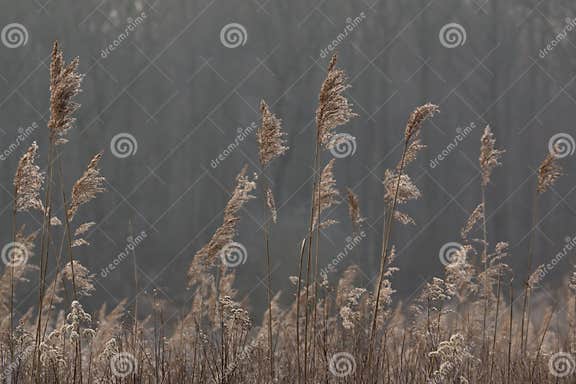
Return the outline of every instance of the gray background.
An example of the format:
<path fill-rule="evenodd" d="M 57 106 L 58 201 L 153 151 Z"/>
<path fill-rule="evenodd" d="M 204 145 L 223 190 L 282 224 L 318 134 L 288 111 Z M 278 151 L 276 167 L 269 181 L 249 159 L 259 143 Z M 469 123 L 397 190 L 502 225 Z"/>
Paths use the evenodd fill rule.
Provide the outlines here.
<path fill-rule="evenodd" d="M 258 105 L 261 98 L 266 99 L 288 133 L 290 152 L 274 163 L 269 172 L 279 207 L 279 220 L 272 233 L 274 289 L 291 289 L 287 277 L 297 273 L 296 249 L 307 224 L 317 94 L 325 74 L 327 60 L 319 55 L 345 29 L 347 17 L 367 16 L 339 45 L 340 66 L 348 72 L 352 86 L 348 94 L 359 117 L 342 129 L 356 137 L 357 151 L 352 157 L 337 160 L 336 171 L 339 187 L 349 186 L 360 195 L 367 239 L 338 268 L 354 263 L 361 265 L 365 285 L 376 276 L 383 209 L 381 180 L 385 169 L 397 162 L 405 122 L 413 108 L 428 101 L 439 104 L 442 112 L 422 131 L 427 148 L 410 171 L 425 196 L 406 208 L 419 225 L 396 229 L 393 242 L 398 247 L 400 271 L 393 282 L 402 297 L 409 295 L 424 281 L 443 270 L 437 254 L 444 243 L 459 240 L 459 229 L 479 201 L 478 146 L 484 124 L 492 125 L 500 147 L 507 149 L 503 167 L 496 170 L 488 194 L 489 235 L 491 241 L 510 241 L 518 281 L 521 276 L 531 230 L 537 231 L 537 261 L 549 259 L 563 247 L 565 237 L 576 235 L 575 155 L 562 160 L 568 174 L 542 200 L 542 219 L 536 230 L 530 227 L 530 209 L 535 170 L 547 152 L 549 138 L 558 132 L 576 136 L 576 30 L 543 59 L 538 54 L 576 14 L 574 1 L 486 1 L 292 0 L 209 1 L 183 0 L 142 1 L 0 0 L 0 27 L 15 21 L 25 26 L 30 36 L 26 45 L 12 49 L 0 45 L 0 141 L 3 149 L 15 141 L 17 129 L 37 122 L 41 128 L 8 159 L 0 163 L 2 216 L 1 242 L 10 242 L 11 179 L 19 157 L 32 140 L 38 141 L 45 165 L 49 54 L 52 42 L 58 38 L 68 59 L 79 55 L 85 79 L 79 101 L 82 105 L 64 157 L 68 184 L 80 176 L 93 153 L 104 149 L 102 167 L 109 191 L 82 209 L 77 219 L 95 220 L 98 224 L 88 235 L 91 247 L 75 250 L 79 260 L 97 274 L 97 292 L 93 304 L 134 296 L 131 262 L 124 262 L 105 279 L 98 273 L 124 249 L 131 219 L 135 232 L 145 230 L 149 236 L 137 249 L 140 284 L 149 293 L 157 287 L 159 297 L 178 310 L 188 298 L 185 273 L 192 258 L 221 222 L 222 211 L 243 163 L 257 169 L 256 139 L 251 135 L 215 170 L 209 164 L 234 140 L 238 129 L 259 120 Z M 265 298 L 261 224 L 263 219 L 261 203 L 255 200 L 244 209 L 239 239 L 248 249 L 248 261 L 236 269 L 241 298 L 245 296 L 258 308 Z M 344 203 L 332 213 L 343 222 L 322 233 L 322 265 L 334 258 L 343 248 L 351 230 Z M 139 148 L 135 155 L 121 160 L 109 151 L 112 136 L 126 132 L 135 136 Z M 466 43 L 453 49 L 442 46 L 438 36 L 441 27 L 455 21 L 466 29 Z M 243 25 L 248 33 L 245 45 L 227 49 L 220 40 L 220 30 L 232 21 Z M 436 168 L 428 165 L 455 137 L 457 128 L 475 123 L 476 129 Z M 100 51 L 113 42 L 142 11 L 148 17 L 105 59 Z M 557 282 L 573 261 L 566 258 L 546 283 Z M 20 217 L 35 229 L 39 217 Z"/>

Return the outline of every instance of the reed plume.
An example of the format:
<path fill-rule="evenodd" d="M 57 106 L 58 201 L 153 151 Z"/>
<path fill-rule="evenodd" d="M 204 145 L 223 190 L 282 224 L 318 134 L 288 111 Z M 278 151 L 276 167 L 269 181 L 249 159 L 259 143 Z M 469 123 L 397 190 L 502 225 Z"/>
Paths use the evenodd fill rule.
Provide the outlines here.
<path fill-rule="evenodd" d="M 20 158 L 14 178 L 13 183 L 14 190 L 12 214 L 12 242 L 19 245 L 18 239 L 20 232 L 17 231 L 16 217 L 18 212 L 27 212 L 30 210 L 37 210 L 44 214 L 45 210 L 41 199 L 40 194 L 44 181 L 44 176 L 36 162 L 38 147 L 34 141 L 24 155 Z M 20 270 L 12 262 L 9 267 L 10 273 L 10 300 L 9 304 L 10 318 L 10 341 L 11 339 L 10 356 L 12 361 L 14 357 L 12 342 L 14 319 L 14 283 L 19 280 Z"/>
<path fill-rule="evenodd" d="M 95 275 L 91 273 L 88 269 L 79 262 L 77 260 L 73 260 L 70 264 L 70 262 L 65 265 L 61 273 L 63 279 L 70 281 L 72 281 L 72 270 L 74 270 L 74 276 L 76 288 L 77 288 L 78 296 L 91 296 L 96 289 L 93 282 Z"/>
<path fill-rule="evenodd" d="M 467 362 L 475 358 L 470 354 L 469 349 L 465 342 L 464 336 L 458 333 L 453 335 L 452 335 L 448 341 L 444 341 L 439 344 L 438 349 L 429 353 L 430 357 L 438 358 L 440 362 L 439 368 L 432 373 L 432 382 L 453 382 L 468 383 L 468 380 L 463 376 L 464 372 L 464 367 Z"/>
<path fill-rule="evenodd" d="M 312 268 L 312 249 L 314 237 L 316 239 L 316 267 L 314 283 L 314 298 L 318 298 L 318 270 L 319 234 L 320 226 L 318 222 L 322 205 L 321 191 L 322 179 L 321 150 L 331 148 L 336 144 L 333 139 L 335 129 L 340 126 L 349 122 L 356 114 L 352 111 L 352 107 L 348 100 L 343 94 L 349 87 L 346 74 L 343 70 L 336 68 L 337 58 L 336 54 L 331 57 L 329 64 L 326 77 L 320 89 L 318 106 L 316 110 L 316 133 L 313 165 L 314 179 L 312 191 L 310 210 L 310 216 L 307 237 L 303 243 L 308 249 L 306 268 L 306 291 L 304 352 L 304 382 L 307 382 L 308 344 L 308 306 L 311 266 Z M 300 382 L 300 355 L 299 332 L 299 301 L 297 301 L 296 331 L 298 362 L 298 382 Z M 305 248 L 301 248 L 301 259 L 304 257 Z M 314 325 L 316 318 L 316 305 L 314 305 Z M 300 297 L 300 283 L 296 297 Z M 333 221 L 328 220 L 325 224 L 329 225 Z M 315 355 L 311 363 L 315 365 Z M 303 272 L 299 270 L 299 279 Z M 314 228 L 316 232 L 316 236 L 314 236 Z M 300 265 L 304 265 L 301 260 Z"/>
<path fill-rule="evenodd" d="M 539 194 L 543 194 L 551 188 L 563 174 L 563 168 L 559 163 L 556 157 L 552 154 L 548 154 L 544 160 L 543 160 L 538 169 L 538 174 L 537 191 Z"/>
<path fill-rule="evenodd" d="M 74 232 L 72 247 L 82 246 L 86 245 L 90 245 L 88 241 L 81 237 L 83 235 L 89 231 L 91 227 L 95 225 L 97 223 L 93 222 L 86 222 L 77 227 L 75 231 Z"/>
<path fill-rule="evenodd" d="M 262 121 L 257 133 L 257 139 L 259 151 L 259 159 L 262 166 L 265 167 L 274 159 L 284 154 L 288 149 L 285 138 L 286 134 L 281 128 L 281 120 L 276 117 L 270 110 L 266 102 L 262 99 L 260 107 Z"/>
<path fill-rule="evenodd" d="M 67 212 L 68 220 L 72 221 L 78 209 L 83 205 L 91 201 L 100 193 L 104 192 L 106 190 L 103 186 L 105 179 L 100 173 L 99 163 L 102 157 L 102 153 L 98 153 L 93 157 L 84 173 L 75 183 L 72 189 L 70 205 Z"/>
<path fill-rule="evenodd" d="M 482 223 L 482 220 L 485 216 L 484 207 L 484 203 L 480 203 L 474 210 L 470 215 L 464 226 L 461 231 L 461 238 L 466 239 L 470 233 L 477 225 L 477 224 Z"/>
<path fill-rule="evenodd" d="M 489 261 L 488 254 L 488 246 L 489 248 L 486 212 L 486 190 L 489 183 L 493 171 L 496 167 L 501 166 L 501 158 L 506 151 L 502 150 L 496 148 L 496 140 L 489 125 L 487 125 L 481 137 L 479 161 L 481 181 L 480 185 L 481 195 L 481 202 L 471 215 L 461 234 L 463 239 L 467 238 L 468 234 L 474 228 L 477 223 L 481 223 L 482 233 L 482 237 L 481 242 L 483 247 L 480 261 L 483 266 L 483 271 L 481 275 L 484 277 L 483 286 L 484 299 L 483 322 L 483 329 L 482 334 L 483 348 L 486 348 L 486 353 L 490 353 L 486 345 L 486 326 L 488 314 L 488 308 L 490 296 L 488 293 L 489 276 L 488 265 Z M 499 299 L 500 289 L 500 275 L 499 273 L 497 287 L 497 300 Z M 498 305 L 495 322 L 498 322 Z"/>
<path fill-rule="evenodd" d="M 316 111 L 316 118 L 317 134 L 320 142 L 325 148 L 330 149 L 333 144 L 332 139 L 334 135 L 334 129 L 349 122 L 352 118 L 358 115 L 352 111 L 352 106 L 342 93 L 350 87 L 347 83 L 347 76 L 343 70 L 336 68 L 337 56 L 335 53 L 331 59 L 328 68 L 328 72 L 320 90 L 318 107 Z"/>
<path fill-rule="evenodd" d="M 259 160 L 264 172 L 271 161 L 276 158 L 284 154 L 289 149 L 285 144 L 285 133 L 281 128 L 281 120 L 276 117 L 270 110 L 266 103 L 263 99 L 260 106 L 261 116 L 261 125 L 257 132 L 257 139 L 259 150 Z M 272 306 L 271 267 L 271 261 L 269 239 L 270 227 L 269 220 L 267 217 L 264 227 L 264 237 L 266 257 L 267 278 L 268 320 L 268 341 L 270 368 L 270 380 L 274 381 L 274 362 L 272 332 L 273 314 Z M 277 212 L 273 193 L 266 181 L 266 175 L 265 175 L 263 184 L 265 204 L 269 211 L 269 217 L 274 224 L 277 220 Z"/>
<path fill-rule="evenodd" d="M 390 254 L 389 248 L 392 225 L 394 218 L 406 223 L 414 222 L 411 218 L 405 216 L 396 209 L 399 201 L 405 202 L 413 198 L 419 197 L 419 193 L 411 182 L 409 177 L 404 174 L 404 169 L 407 163 L 414 160 L 422 145 L 418 140 L 422 125 L 424 121 L 430 118 L 439 111 L 439 107 L 430 102 L 415 109 L 410 116 L 406 125 L 404 133 L 404 143 L 402 155 L 400 160 L 394 171 L 387 171 L 388 179 L 388 184 L 384 179 L 385 194 L 388 198 L 385 207 L 385 214 L 386 222 L 383 228 L 382 245 L 380 261 L 380 269 L 374 302 L 372 310 L 372 322 L 369 340 L 368 354 L 366 366 L 370 367 L 372 363 L 373 346 L 376 332 L 379 307 L 380 307 L 380 297 L 388 263 Z M 392 186 L 390 176 L 395 175 L 395 186 Z M 412 144 L 416 140 L 416 145 Z"/>
<path fill-rule="evenodd" d="M 421 130 L 423 123 L 428 119 L 432 117 L 439 111 L 439 107 L 430 103 L 428 103 L 416 108 L 412 113 L 406 125 L 405 132 L 405 143 L 409 144 L 411 140 L 417 138 Z"/>
<path fill-rule="evenodd" d="M 338 223 L 336 220 L 328 219 L 320 222 L 322 213 L 333 206 L 341 203 L 340 198 L 340 194 L 336 187 L 336 181 L 334 175 L 334 169 L 335 159 L 331 159 L 324 168 L 321 173 L 319 187 L 316 194 L 319 198 L 317 200 L 317 205 L 315 210 L 316 214 L 314 218 L 314 228 L 317 224 L 322 228 Z"/>
<path fill-rule="evenodd" d="M 490 126 L 486 126 L 483 134 L 481 138 L 481 145 L 479 161 L 482 175 L 482 187 L 488 186 L 493 169 L 501 165 L 500 159 L 506 151 L 497 149 L 495 147 L 496 141 L 492 132 Z"/>
<path fill-rule="evenodd" d="M 359 198 L 352 190 L 348 188 L 347 191 L 348 211 L 351 222 L 352 223 L 353 233 L 360 233 L 361 227 L 362 222 L 365 221 L 365 218 L 361 216 L 359 204 Z"/>
<path fill-rule="evenodd" d="M 407 174 L 396 175 L 393 171 L 386 170 L 383 182 L 385 191 L 384 198 L 385 203 L 390 207 L 394 205 L 401 205 L 413 200 L 419 199 L 422 195 L 421 192 L 411 179 Z M 402 224 L 415 224 L 414 219 L 407 214 L 395 209 L 393 215 L 394 219 Z"/>
<path fill-rule="evenodd" d="M 319 230 L 336 222 L 327 213 L 341 201 L 334 174 L 335 160 L 322 162 L 323 151 L 334 143 L 334 128 L 351 117 L 350 104 L 339 99 L 347 85 L 335 79 L 335 57 L 330 62 L 328 78 L 322 88 L 328 107 L 319 109 L 313 184 L 309 227 L 299 247 L 299 272 L 289 280 L 299 288 L 285 310 L 281 291 L 272 297 L 270 263 L 269 225 L 276 222 L 276 203 L 264 176 L 262 202 L 266 217 L 265 228 L 268 304 L 261 324 L 253 324 L 248 296 L 241 296 L 233 269 L 220 262 L 221 251 L 237 236 L 241 213 L 255 190 L 257 177 L 248 176 L 246 166 L 240 173 L 224 211 L 223 223 L 195 256 L 190 266 L 190 311 L 175 321 L 155 291 L 152 296 L 142 292 L 143 308 L 150 307 L 153 313 L 140 321 L 137 303 L 132 312 L 125 298 L 109 313 L 104 304 L 93 318 L 76 298 L 94 294 L 97 282 L 93 273 L 72 257 L 72 247 L 87 245 L 86 236 L 95 223 L 91 221 L 69 225 L 79 210 L 105 188 L 99 167 L 101 154 L 95 155 L 80 179 L 73 185 L 70 207 L 67 202 L 58 152 L 72 123 L 75 105 L 68 96 L 73 90 L 74 76 L 67 75 L 61 52 L 56 45 L 51 68 L 53 94 L 69 78 L 68 92 L 60 88 L 60 99 L 68 101 L 51 109 L 54 127 L 64 127 L 50 131 L 46 177 L 36 162 L 38 148 L 34 142 L 20 159 L 13 182 L 13 242 L 21 245 L 9 254 L 2 253 L 2 261 L 18 261 L 0 275 L 0 373 L 0 381 L 12 384 L 63 382 L 74 384 L 123 382 L 202 383 L 299 383 L 303 372 L 305 383 L 468 383 L 489 384 L 505 382 L 509 384 L 530 383 L 552 384 L 568 380 L 573 374 L 569 359 L 555 366 L 555 351 L 573 351 L 576 303 L 565 312 L 539 301 L 543 316 L 531 322 L 530 293 L 550 270 L 547 264 L 531 269 L 535 230 L 531 238 L 521 331 L 514 326 L 515 297 L 511 278 L 508 295 L 501 294 L 501 282 L 512 269 L 506 264 L 510 246 L 502 240 L 491 247 L 486 226 L 487 204 L 485 192 L 504 151 L 496 148 L 496 141 L 489 126 L 483 132 L 479 155 L 482 198 L 460 231 L 464 245 L 446 262 L 444 276 L 424 283 L 417 295 L 392 306 L 395 249 L 391 233 L 396 221 L 414 225 L 413 218 L 397 209 L 423 195 L 406 171 L 424 147 L 420 138 L 422 123 L 438 110 L 429 104 L 418 108 L 410 117 L 404 131 L 402 159 L 385 172 L 383 183 L 385 210 L 379 280 L 372 293 L 357 283 L 366 276 L 359 266 L 343 266 L 354 257 L 352 249 L 358 236 L 347 238 L 345 248 L 321 271 L 342 272 L 332 287 L 325 272 L 318 278 Z M 263 175 L 273 160 L 287 151 L 280 122 L 263 101 L 261 105 L 262 123 L 257 136 Z M 39 306 L 17 312 L 13 306 L 14 285 L 27 282 L 27 272 L 33 269 L 35 240 L 41 232 Z M 563 173 L 556 159 L 549 155 L 537 171 L 532 229 L 538 228 L 538 199 L 553 187 Z M 346 197 L 353 233 L 364 232 L 359 197 L 348 188 Z M 31 232 L 16 226 L 17 213 L 39 213 L 43 216 L 42 228 Z M 555 292 L 559 300 L 576 302 L 576 274 L 572 274 L 563 290 Z M 53 195 L 54 171 L 59 175 L 64 213 L 57 218 Z M 56 248 L 55 273 L 46 292 L 44 285 L 49 253 Z M 500 303 L 508 305 L 508 324 L 499 324 Z M 18 324 L 7 330 L 8 312 L 19 314 Z M 491 347 L 486 343 L 487 324 L 494 324 Z M 305 250 L 309 250 L 307 276 L 302 278 Z M 562 255 L 573 249 L 576 239 L 567 239 Z M 300 357 L 301 326 L 304 324 L 304 360 Z M 554 376 L 565 365 L 569 371 L 565 379 Z M 71 260 L 60 264 L 66 243 Z M 512 355 L 512 344 L 519 343 L 519 353 Z M 300 319 L 300 306 L 306 306 L 305 319 Z M 311 267 L 313 246 L 317 263 Z M 483 267 L 472 262 L 478 254 Z M 67 288 L 72 280 L 73 297 Z M 125 375 L 117 369 L 132 370 Z M 335 361 L 344 354 L 346 361 Z"/>
<path fill-rule="evenodd" d="M 548 153 L 540 165 L 537 172 L 537 183 L 533 199 L 532 218 L 530 240 L 528 252 L 527 269 L 524 284 L 524 295 L 521 322 L 520 350 L 523 355 L 528 345 L 528 327 L 530 319 L 529 307 L 530 305 L 531 281 L 534 271 L 532 271 L 533 257 L 536 240 L 536 229 L 538 225 L 539 215 L 539 197 L 553 187 L 558 180 L 563 174 L 563 169 L 556 158 L 553 153 Z"/>
<path fill-rule="evenodd" d="M 52 187 L 54 183 L 55 163 L 58 163 L 61 169 L 61 161 L 56 149 L 57 146 L 66 142 L 66 133 L 72 127 L 75 120 L 73 115 L 80 106 L 73 99 L 79 93 L 83 76 L 77 72 L 79 62 L 77 58 L 66 64 L 64 60 L 63 53 L 59 46 L 58 42 L 54 42 L 52 51 L 50 69 L 50 117 L 48 122 L 49 138 L 47 174 L 47 186 L 44 199 L 45 213 L 42 228 L 40 260 L 40 286 L 38 298 L 38 314 L 35 345 L 35 353 L 34 370 L 37 381 L 40 376 L 40 362 L 41 354 L 39 348 L 43 334 L 41 334 L 43 306 L 51 238 L 51 220 L 53 201 Z"/>
<path fill-rule="evenodd" d="M 213 235 L 209 242 L 205 245 L 195 254 L 188 272 L 188 276 L 191 284 L 197 282 L 206 267 L 214 266 L 219 260 L 218 255 L 223 248 L 234 240 L 240 219 L 239 212 L 246 203 L 255 197 L 251 193 L 256 187 L 256 175 L 251 179 L 246 175 L 247 167 L 244 167 L 238 175 L 236 179 L 236 186 L 224 210 L 224 215 L 223 222 Z"/>
<path fill-rule="evenodd" d="M 265 196 L 266 206 L 268 207 L 270 214 L 272 222 L 275 223 L 277 222 L 277 212 L 276 205 L 273 193 L 271 189 L 267 188 L 265 192 Z"/>
<path fill-rule="evenodd" d="M 84 76 L 77 72 L 79 62 L 78 58 L 73 59 L 70 63 L 66 64 L 63 57 L 63 53 L 57 41 L 53 48 L 50 69 L 50 117 L 48 125 L 52 139 L 59 138 L 58 144 L 64 143 L 67 132 L 73 125 L 75 120 L 73 115 L 81 105 L 72 100 L 81 90 L 81 84 Z"/>
<path fill-rule="evenodd" d="M 15 208 L 17 212 L 26 212 L 32 209 L 44 212 L 44 206 L 39 195 L 44 182 L 44 174 L 40 171 L 40 167 L 35 162 L 37 157 L 38 145 L 34 141 L 25 154 L 20 158 L 14 179 L 15 195 Z"/>

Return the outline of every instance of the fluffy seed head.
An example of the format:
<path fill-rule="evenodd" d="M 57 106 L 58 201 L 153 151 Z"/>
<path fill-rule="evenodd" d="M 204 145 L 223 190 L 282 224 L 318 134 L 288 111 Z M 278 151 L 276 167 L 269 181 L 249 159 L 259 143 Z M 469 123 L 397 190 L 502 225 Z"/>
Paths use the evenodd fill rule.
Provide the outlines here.
<path fill-rule="evenodd" d="M 259 147 L 259 158 L 260 162 L 263 167 L 267 166 L 271 160 L 280 156 L 286 152 L 288 148 L 285 144 L 285 133 L 281 129 L 281 120 L 272 114 L 268 106 L 263 99 L 260 106 L 262 120 L 261 125 L 257 132 L 257 139 Z"/>
<path fill-rule="evenodd" d="M 351 220 L 354 233 L 359 233 L 361 228 L 361 224 L 365 219 L 361 217 L 359 204 L 359 199 L 357 195 L 349 189 L 347 189 L 348 212 Z"/>
<path fill-rule="evenodd" d="M 351 118 L 357 116 L 352 110 L 351 105 L 343 93 L 350 86 L 346 83 L 347 79 L 345 72 L 336 68 L 337 55 L 334 55 L 329 63 L 327 77 L 322 85 L 319 97 L 319 103 L 316 114 L 317 133 L 320 141 L 325 148 L 329 149 L 332 141 L 333 134 L 334 129 L 349 122 Z"/>
<path fill-rule="evenodd" d="M 72 220 L 79 207 L 95 198 L 97 194 L 105 191 L 103 184 L 105 182 L 105 178 L 100 175 L 99 162 L 102 156 L 102 153 L 97 153 L 91 160 L 86 170 L 81 178 L 77 180 L 73 187 L 70 206 L 67 213 L 69 220 Z"/>
<path fill-rule="evenodd" d="M 542 194 L 549 190 L 563 174 L 563 170 L 561 166 L 556 159 L 552 154 L 548 154 L 541 164 L 538 171 L 538 178 L 537 193 Z"/>
<path fill-rule="evenodd" d="M 495 148 L 496 141 L 492 132 L 489 126 L 486 126 L 481 139 L 481 146 L 479 159 L 482 176 L 482 185 L 485 186 L 490 182 L 490 177 L 494 168 L 501 165 L 499 160 L 505 152 L 505 150 L 499 150 Z"/>
<path fill-rule="evenodd" d="M 273 223 L 277 223 L 277 213 L 275 201 L 272 191 L 269 187 L 266 190 L 266 204 L 270 212 Z"/>
<path fill-rule="evenodd" d="M 255 174 L 252 180 L 246 175 L 247 167 L 244 167 L 237 177 L 237 184 L 225 208 L 223 223 L 216 231 L 209 242 L 200 249 L 196 254 L 188 271 L 189 277 L 191 279 L 190 284 L 194 284 L 206 267 L 214 265 L 217 261 L 217 257 L 219 253 L 227 244 L 231 243 L 236 235 L 238 226 L 240 219 L 239 212 L 246 203 L 255 197 L 251 193 L 256 187 L 255 181 L 257 177 Z"/>
<path fill-rule="evenodd" d="M 340 203 L 340 195 L 336 187 L 336 182 L 333 171 L 335 159 L 331 159 L 322 171 L 320 179 L 319 192 L 316 189 L 315 195 L 316 197 L 314 211 L 314 227 L 319 221 L 318 216 L 322 214 L 326 210 L 332 206 Z M 334 220 L 327 220 L 319 224 L 324 227 L 336 223 Z"/>
<path fill-rule="evenodd" d="M 83 76 L 76 72 L 80 61 L 76 58 L 66 66 L 63 57 L 63 53 L 56 42 L 53 48 L 50 70 L 50 118 L 48 124 L 50 131 L 51 138 L 56 139 L 56 137 L 63 138 L 72 126 L 75 120 L 73 114 L 81 106 L 71 100 L 80 92 Z"/>
<path fill-rule="evenodd" d="M 468 219 L 464 227 L 461 232 L 461 238 L 466 239 L 471 231 L 473 230 L 477 223 L 479 223 L 482 218 L 483 218 L 484 214 L 484 204 L 482 203 L 477 206 Z"/>
<path fill-rule="evenodd" d="M 20 159 L 14 179 L 15 193 L 15 207 L 17 211 L 21 212 L 33 209 L 44 212 L 44 207 L 40 197 L 40 193 L 44 180 L 44 176 L 40 169 L 35 163 L 38 147 L 34 141 L 25 154 Z"/>
<path fill-rule="evenodd" d="M 423 122 L 429 118 L 433 117 L 433 115 L 439 111 L 439 106 L 429 103 L 428 103 L 415 109 L 412 113 L 409 119 L 405 129 L 405 139 L 408 143 L 411 139 L 416 137 L 419 133 L 421 129 Z"/>

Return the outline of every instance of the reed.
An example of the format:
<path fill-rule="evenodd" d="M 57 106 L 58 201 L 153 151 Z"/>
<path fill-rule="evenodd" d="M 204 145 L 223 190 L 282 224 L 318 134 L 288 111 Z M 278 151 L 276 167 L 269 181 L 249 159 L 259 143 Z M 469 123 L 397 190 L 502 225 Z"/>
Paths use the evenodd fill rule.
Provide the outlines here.
<path fill-rule="evenodd" d="M 279 246 L 271 238 L 272 225 L 280 220 L 275 201 L 272 162 L 288 151 L 281 122 L 263 100 L 260 105 L 261 123 L 257 133 L 259 169 L 242 168 L 235 179 L 218 228 L 190 260 L 186 304 L 173 316 L 157 289 L 148 294 L 141 289 L 135 250 L 131 250 L 135 297 L 124 299 L 109 309 L 104 303 L 98 310 L 85 309 L 81 302 L 102 288 L 78 251 L 87 245 L 94 221 L 79 222 L 83 208 L 105 191 L 105 169 L 101 171 L 102 152 L 93 155 L 82 175 L 70 186 L 65 185 L 66 171 L 62 158 L 78 105 L 73 100 L 79 91 L 82 76 L 77 73 L 78 59 L 65 65 L 61 49 L 55 43 L 50 72 L 51 93 L 47 156 L 40 159 L 38 146 L 33 142 L 20 156 L 13 182 L 11 240 L 20 245 L 12 254 L 13 259 L 26 262 L 9 264 L 0 276 L 0 382 L 9 384 L 50 383 L 192 383 L 238 384 L 243 383 L 375 383 L 379 384 L 436 383 L 518 384 L 528 382 L 550 384 L 572 379 L 570 358 L 557 364 L 555 352 L 567 352 L 575 340 L 576 272 L 556 295 L 575 306 L 566 316 L 556 303 L 539 305 L 544 316 L 536 316 L 530 297 L 543 266 L 534 268 L 535 240 L 533 231 L 528 252 L 527 272 L 519 295 L 514 284 L 514 271 L 509 266 L 510 251 L 507 241 L 491 241 L 499 235 L 488 232 L 487 208 L 491 206 L 487 193 L 495 167 L 500 166 L 504 151 L 497 148 L 494 132 L 487 126 L 480 138 L 480 200 L 460 229 L 462 245 L 444 265 L 444 276 L 434 276 L 404 303 L 394 299 L 395 247 L 392 237 L 397 225 L 416 226 L 416 220 L 401 207 L 424 196 L 408 172 L 424 147 L 420 135 L 424 122 L 439 111 L 432 103 L 417 108 L 410 116 L 403 133 L 401 159 L 385 172 L 383 181 L 384 217 L 377 283 L 368 287 L 355 261 L 365 256 L 360 250 L 348 253 L 348 258 L 320 271 L 321 229 L 339 224 L 331 212 L 345 198 L 348 207 L 350 240 L 366 234 L 371 218 L 362 216 L 360 197 L 350 189 L 341 195 L 334 170 L 345 160 L 328 159 L 325 152 L 335 146 L 335 130 L 356 117 L 344 93 L 349 88 L 344 71 L 336 67 L 336 55 L 331 59 L 320 93 L 316 116 L 310 215 L 294 261 L 299 275 L 290 277 L 296 296 L 286 301 L 272 277 L 272 262 Z M 257 191 L 264 211 L 263 248 L 250 254 L 257 260 L 260 255 L 266 267 L 266 308 L 261 324 L 255 324 L 248 300 L 235 286 L 236 270 L 231 265 L 243 211 L 250 209 Z M 539 199 L 557 183 L 563 173 L 559 160 L 550 154 L 537 171 L 532 226 L 539 225 Z M 38 304 L 27 310 L 18 307 L 19 289 L 36 270 Z M 29 231 L 21 222 L 23 213 L 42 216 L 40 226 Z M 38 247 L 38 260 L 30 259 Z M 130 221 L 128 233 L 135 236 Z M 285 235 L 280 229 L 273 238 Z"/>

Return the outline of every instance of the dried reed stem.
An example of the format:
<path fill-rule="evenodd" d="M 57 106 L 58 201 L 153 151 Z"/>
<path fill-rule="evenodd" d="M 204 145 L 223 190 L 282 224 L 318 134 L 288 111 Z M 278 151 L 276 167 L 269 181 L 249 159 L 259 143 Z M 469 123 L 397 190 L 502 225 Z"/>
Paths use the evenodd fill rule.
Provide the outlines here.
<path fill-rule="evenodd" d="M 405 132 L 404 144 L 400 161 L 397 167 L 397 179 L 395 185 L 394 195 L 390 206 L 386 207 L 385 211 L 386 223 L 383 229 L 383 237 L 382 241 L 380 269 L 372 314 L 372 323 L 370 332 L 367 362 L 367 368 L 370 368 L 375 337 L 378 312 L 379 308 L 382 285 L 385 275 L 385 271 L 389 256 L 389 250 L 391 231 L 397 205 L 402 177 L 407 158 L 408 151 L 412 139 L 416 139 L 424 121 L 438 111 L 438 107 L 431 104 L 426 104 L 416 109 L 411 115 L 406 127 Z"/>

